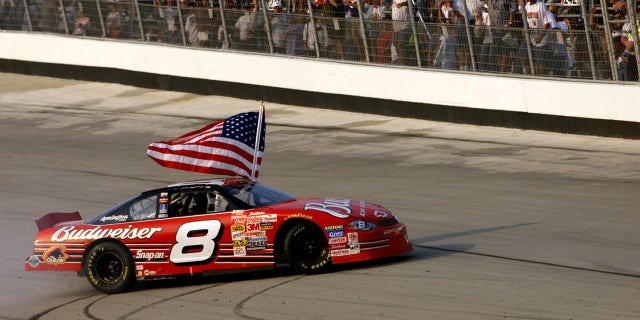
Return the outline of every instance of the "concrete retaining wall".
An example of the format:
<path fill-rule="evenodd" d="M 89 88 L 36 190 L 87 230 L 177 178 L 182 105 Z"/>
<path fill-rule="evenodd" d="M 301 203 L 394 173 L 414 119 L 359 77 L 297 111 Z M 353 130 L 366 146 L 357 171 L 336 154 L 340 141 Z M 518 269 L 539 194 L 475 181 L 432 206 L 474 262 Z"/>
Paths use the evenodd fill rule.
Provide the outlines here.
<path fill-rule="evenodd" d="M 0 71 L 130 84 L 145 87 L 210 94 L 226 95 L 274 102 L 452 122 L 546 130 L 562 132 L 633 138 L 640 138 L 640 85 L 634 84 L 501 77 L 492 75 L 430 71 L 408 68 L 347 63 L 226 51 L 197 49 L 149 44 L 31 33 L 9 32 L 0 32 Z"/>

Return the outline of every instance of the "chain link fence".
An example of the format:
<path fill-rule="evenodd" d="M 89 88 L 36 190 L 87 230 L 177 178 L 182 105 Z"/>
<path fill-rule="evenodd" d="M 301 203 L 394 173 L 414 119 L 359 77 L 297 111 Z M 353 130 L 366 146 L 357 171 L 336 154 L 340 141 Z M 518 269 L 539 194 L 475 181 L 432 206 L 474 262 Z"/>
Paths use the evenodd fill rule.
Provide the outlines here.
<path fill-rule="evenodd" d="M 543 3 L 546 13 L 532 7 L 534 0 L 453 1 L 459 8 L 450 9 L 451 0 L 421 2 L 396 0 L 322 0 L 293 0 L 285 3 L 280 0 L 196 1 L 168 0 L 114 1 L 92 0 L 0 0 L 0 30 L 53 33 L 84 37 L 119 39 L 221 50 L 241 51 L 279 55 L 290 55 L 314 59 L 328 59 L 370 64 L 379 64 L 418 68 L 455 70 L 500 74 L 521 74 L 526 76 L 638 82 L 638 41 L 640 8 L 635 0 L 619 1 L 595 0 L 568 0 Z M 553 21 L 540 18 L 548 13 Z"/>

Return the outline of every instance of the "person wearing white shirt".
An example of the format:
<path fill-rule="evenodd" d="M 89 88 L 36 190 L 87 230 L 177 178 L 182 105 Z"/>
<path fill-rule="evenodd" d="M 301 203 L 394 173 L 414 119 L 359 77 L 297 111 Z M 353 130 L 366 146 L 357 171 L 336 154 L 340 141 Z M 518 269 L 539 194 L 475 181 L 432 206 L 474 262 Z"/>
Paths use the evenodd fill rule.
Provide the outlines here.
<path fill-rule="evenodd" d="M 411 35 L 411 31 L 409 27 L 410 19 L 408 0 L 393 0 L 391 13 L 394 33 L 393 41 L 398 57 L 398 63 L 401 65 L 406 65 L 408 61 L 406 46 L 409 44 L 409 40 Z"/>

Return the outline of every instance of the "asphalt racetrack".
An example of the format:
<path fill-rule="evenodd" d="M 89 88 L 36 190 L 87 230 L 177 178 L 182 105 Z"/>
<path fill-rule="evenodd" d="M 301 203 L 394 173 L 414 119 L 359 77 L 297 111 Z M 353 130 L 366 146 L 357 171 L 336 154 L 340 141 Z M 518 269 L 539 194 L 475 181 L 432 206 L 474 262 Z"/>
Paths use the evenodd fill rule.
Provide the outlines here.
<path fill-rule="evenodd" d="M 497 319 L 639 319 L 640 309 L 640 141 L 469 126 L 286 106 L 267 103 L 267 143 L 260 181 L 298 196 L 342 197 L 367 200 L 385 205 L 406 223 L 415 250 L 410 254 L 390 259 L 336 268 L 332 272 L 318 275 L 299 275 L 285 268 L 270 272 L 140 283 L 132 292 L 116 295 L 101 294 L 73 272 L 24 272 L 24 260 L 31 254 L 36 227 L 34 220 L 49 212 L 79 211 L 87 219 L 139 192 L 170 183 L 200 178 L 204 175 L 162 168 L 144 154 L 150 142 L 170 139 L 236 113 L 258 110 L 259 102 L 104 84 L 0 73 L 0 319 Z"/>

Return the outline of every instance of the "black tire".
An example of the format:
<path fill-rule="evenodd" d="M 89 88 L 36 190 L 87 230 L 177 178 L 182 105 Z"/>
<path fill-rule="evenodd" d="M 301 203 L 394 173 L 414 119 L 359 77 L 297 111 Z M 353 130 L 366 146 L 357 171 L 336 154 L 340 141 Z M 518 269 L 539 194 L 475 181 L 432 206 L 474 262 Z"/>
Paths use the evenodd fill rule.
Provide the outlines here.
<path fill-rule="evenodd" d="M 85 257 L 84 266 L 86 276 L 90 284 L 96 289 L 101 292 L 109 294 L 120 293 L 126 291 L 132 287 L 136 280 L 133 260 L 129 251 L 121 245 L 111 242 L 105 242 L 97 245 L 92 248 Z"/>
<path fill-rule="evenodd" d="M 330 266 L 330 252 L 327 240 L 322 230 L 315 225 L 310 223 L 301 223 L 294 226 L 286 235 L 284 243 L 284 250 L 288 257 L 289 263 L 295 269 L 307 273 L 314 273 L 323 271 Z"/>

